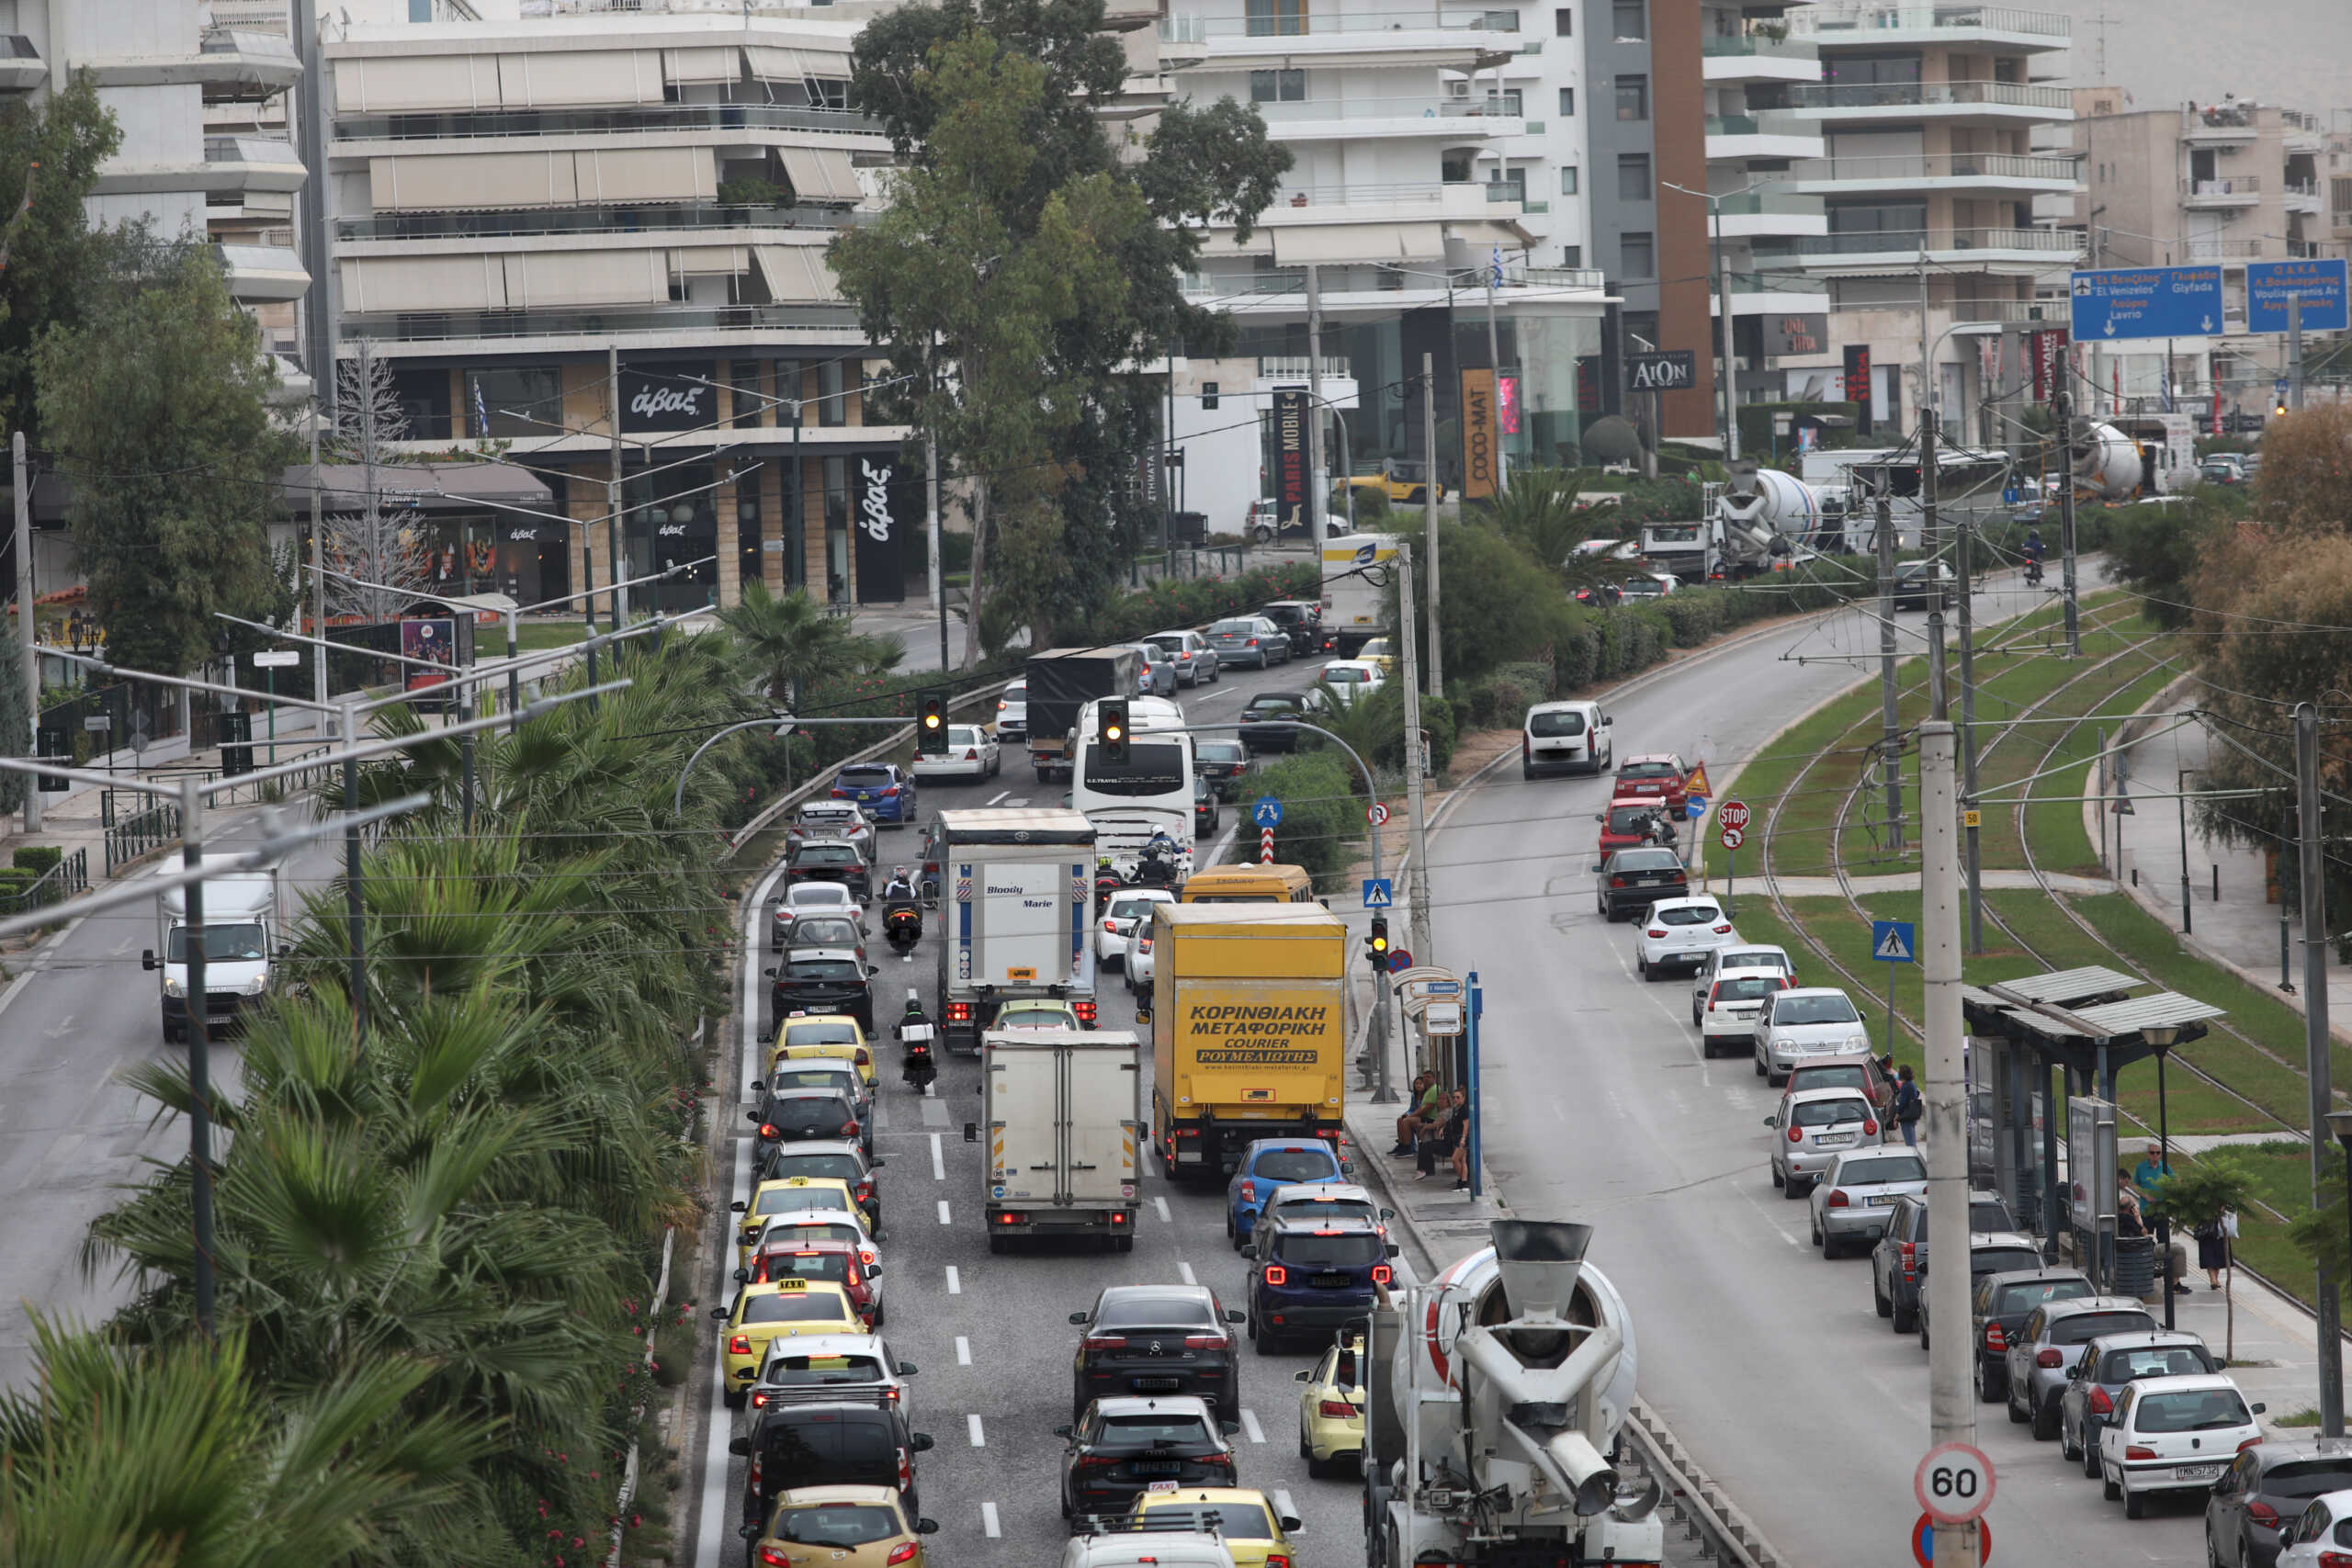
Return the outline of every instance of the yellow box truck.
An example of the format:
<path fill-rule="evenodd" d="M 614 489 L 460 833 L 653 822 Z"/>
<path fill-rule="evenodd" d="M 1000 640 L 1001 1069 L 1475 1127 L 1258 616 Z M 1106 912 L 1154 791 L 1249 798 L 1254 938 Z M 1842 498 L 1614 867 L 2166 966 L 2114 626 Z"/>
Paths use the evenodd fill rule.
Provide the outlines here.
<path fill-rule="evenodd" d="M 1150 1018 L 1154 1053 L 1153 1140 L 1168 1174 L 1219 1179 L 1235 1168 L 1250 1141 L 1271 1137 L 1320 1137 L 1339 1148 L 1348 1042 L 1344 1001 L 1347 931 L 1341 921 L 1318 904 L 1162 904 L 1154 907 L 1154 975 Z"/>

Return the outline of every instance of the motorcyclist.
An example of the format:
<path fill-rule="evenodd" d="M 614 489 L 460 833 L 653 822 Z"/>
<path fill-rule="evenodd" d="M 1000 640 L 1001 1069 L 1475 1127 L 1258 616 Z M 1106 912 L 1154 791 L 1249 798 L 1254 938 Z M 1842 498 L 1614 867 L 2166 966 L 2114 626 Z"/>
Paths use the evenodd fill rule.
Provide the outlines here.
<path fill-rule="evenodd" d="M 1136 881 L 1154 880 L 1171 883 L 1176 874 L 1178 848 L 1174 840 L 1164 829 L 1156 829 L 1139 855 L 1136 869 Z"/>
<path fill-rule="evenodd" d="M 1676 841 L 1675 830 L 1669 818 L 1663 812 L 1652 811 L 1645 816 L 1644 826 L 1644 841 L 1648 844 L 1672 848 Z"/>
<path fill-rule="evenodd" d="M 2046 547 L 2037 528 L 2030 528 L 2021 547 L 2026 565 L 2026 576 L 2029 582 L 2038 582 L 2041 576 L 2041 562 Z"/>
<path fill-rule="evenodd" d="M 882 898 L 886 905 L 897 902 L 916 902 L 918 896 L 908 869 L 904 864 L 893 866 L 890 878 L 883 890 Z"/>
<path fill-rule="evenodd" d="M 905 1046 L 906 1055 L 902 1066 L 902 1080 L 920 1093 L 935 1078 L 937 1070 L 931 1043 L 932 1029 L 917 991 L 910 987 L 905 1008 L 894 1032 Z M 909 1038 L 910 1032 L 917 1032 L 914 1038 Z"/>

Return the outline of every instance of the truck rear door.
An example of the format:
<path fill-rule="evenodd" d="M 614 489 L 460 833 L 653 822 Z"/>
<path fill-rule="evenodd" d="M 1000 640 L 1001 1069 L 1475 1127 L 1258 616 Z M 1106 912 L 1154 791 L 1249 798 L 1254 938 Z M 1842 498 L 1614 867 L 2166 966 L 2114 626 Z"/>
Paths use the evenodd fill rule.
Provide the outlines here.
<path fill-rule="evenodd" d="M 1010 1046 L 991 1040 L 988 1052 L 991 1196 L 1007 1201 L 1043 1202 L 1063 1195 L 1061 1123 L 1067 1113 L 1060 1063 L 1065 1052 L 1051 1046 Z"/>
<path fill-rule="evenodd" d="M 1066 983 L 1070 977 L 1068 870 L 1054 861 L 986 863 L 978 868 L 979 949 L 971 977 L 975 984 L 994 987 L 1041 987 Z"/>
<path fill-rule="evenodd" d="M 1114 1203 L 1132 1197 L 1136 1166 L 1139 1069 L 1136 1049 L 1093 1046 L 1071 1048 L 1064 1056 L 1068 1130 L 1063 1151 L 1066 1157 L 1067 1190 L 1074 1201 Z"/>

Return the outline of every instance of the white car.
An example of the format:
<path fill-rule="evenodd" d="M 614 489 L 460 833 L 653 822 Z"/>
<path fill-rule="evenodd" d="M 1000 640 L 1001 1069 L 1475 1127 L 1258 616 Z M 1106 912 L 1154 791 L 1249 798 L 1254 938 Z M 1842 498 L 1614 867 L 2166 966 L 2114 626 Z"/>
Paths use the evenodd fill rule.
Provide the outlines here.
<path fill-rule="evenodd" d="M 1874 1110 L 1864 1096 L 1854 1090 L 1828 1089 L 1787 1097 L 1781 1111 L 1761 1120 L 1774 1133 L 1768 1162 L 1772 1181 L 1790 1199 L 1801 1198 L 1848 1150 L 1879 1146 L 1881 1138 Z"/>
<path fill-rule="evenodd" d="M 995 733 L 1001 741 L 1025 741 L 1028 730 L 1027 705 L 1028 686 L 1025 678 L 1009 682 L 1001 694 L 998 705 Z"/>
<path fill-rule="evenodd" d="M 1897 1198 L 1927 1192 L 1927 1171 L 1921 1156 L 1913 1149 L 1867 1146 L 1838 1156 L 1810 1196 L 1812 1239 L 1826 1259 L 1834 1259 L 1850 1247 L 1866 1252 L 1884 1231 Z"/>
<path fill-rule="evenodd" d="M 1191 630 L 1173 630 L 1151 635 L 1144 639 L 1173 659 L 1181 685 L 1196 687 L 1204 682 L 1215 683 L 1221 679 L 1221 671 L 1216 655 L 1199 632 Z"/>
<path fill-rule="evenodd" d="M 1385 675 L 1380 667 L 1368 661 L 1350 660 L 1328 662 L 1319 672 L 1318 679 L 1332 689 L 1334 694 L 1343 705 L 1351 705 L 1371 695 L 1385 684 Z"/>
<path fill-rule="evenodd" d="M 1728 1047 L 1735 1051 L 1738 1043 L 1752 1040 L 1757 1019 L 1765 1002 L 1790 985 L 1788 976 L 1770 967 L 1739 970 L 1721 970 L 1706 988 L 1697 1004 L 1703 1057 L 1713 1058 L 1719 1049 Z"/>
<path fill-rule="evenodd" d="M 2126 1386 L 2098 1435 L 2099 1467 L 2104 1497 L 2123 1500 L 2128 1518 L 2143 1517 L 2148 1494 L 2162 1491 L 2207 1491 L 2230 1465 L 2242 1447 L 2263 1439 L 2257 1417 L 2267 1407 L 2259 1402 L 2249 1405 L 2233 1380 L 2224 1374 L 2206 1374 L 2140 1379 Z"/>
<path fill-rule="evenodd" d="M 1715 899 L 1706 895 L 1656 901 L 1637 925 L 1634 941 L 1637 970 L 1645 980 L 1657 980 L 1673 972 L 1697 969 L 1714 949 L 1735 944 L 1739 941 L 1731 920 Z"/>
<path fill-rule="evenodd" d="M 1795 984 L 1795 966 L 1785 949 L 1772 944 L 1744 942 L 1713 951 L 1702 964 L 1695 976 L 1692 1001 L 1693 1024 L 1700 1023 L 1709 988 L 1715 980 L 1733 972 L 1755 969 L 1772 969 L 1781 974 L 1791 987 Z M 1743 1038 L 1751 1032 L 1742 1029 Z"/>
<path fill-rule="evenodd" d="M 846 885 L 834 882 L 810 881 L 793 884 L 786 893 L 779 912 L 788 911 L 794 916 L 814 912 L 849 916 L 856 919 L 861 933 L 866 930 L 865 907 L 856 900 Z"/>
<path fill-rule="evenodd" d="M 1220 1537 L 1212 1533 L 1181 1533 L 1170 1529 L 1127 1533 L 1114 1529 L 1110 1521 L 1099 1525 L 1090 1520 L 1081 1521 L 1080 1532 L 1068 1540 L 1058 1568 L 1235 1568 L 1235 1559 Z"/>
<path fill-rule="evenodd" d="M 759 1376 L 751 1388 L 750 1406 L 756 1411 L 768 1405 L 880 1400 L 912 1414 L 907 1379 L 918 1369 L 898 1359 L 879 1336 L 842 1334 L 776 1337 L 768 1347 Z"/>
<path fill-rule="evenodd" d="M 1137 933 L 1129 942 L 1123 965 L 1127 987 L 1132 996 L 1140 998 L 1150 990 L 1154 980 L 1153 937 L 1148 927 Z"/>
<path fill-rule="evenodd" d="M 2322 1568 L 2331 1556 L 2340 1557 L 2337 1548 L 2352 1549 L 2352 1490 L 2338 1490 L 2315 1497 L 2304 1510 L 2282 1523 L 2279 1535 L 2280 1551 L 2275 1561 L 2277 1568 Z"/>
<path fill-rule="evenodd" d="M 1148 931 L 1152 920 L 1152 907 L 1156 904 L 1175 902 L 1175 895 L 1167 889 L 1126 890 L 1114 896 L 1096 931 L 1095 943 L 1098 963 L 1125 962 L 1132 936 L 1140 929 Z"/>
<path fill-rule="evenodd" d="M 858 846 L 871 859 L 875 856 L 876 842 L 875 825 L 859 806 L 849 801 L 812 800 L 802 804 L 787 834 L 788 842 L 831 837 L 844 839 Z"/>
<path fill-rule="evenodd" d="M 1792 1063 L 1802 1057 L 1871 1054 L 1870 1039 L 1858 1010 L 1843 991 L 1834 987 L 1800 987 L 1780 991 L 1760 1010 L 1753 1032 L 1755 1072 L 1776 1087 L 1786 1080 Z"/>
<path fill-rule="evenodd" d="M 1567 768 L 1598 775 L 1614 764 L 1611 722 L 1599 704 L 1580 699 L 1537 704 L 1527 710 L 1522 728 L 1522 778 L 1531 779 L 1550 769 Z"/>
<path fill-rule="evenodd" d="M 1001 772 L 1001 746 L 995 736 L 980 725 L 951 724 L 946 727 L 946 739 L 943 755 L 917 754 L 911 771 L 918 781 L 935 779 L 983 780 Z"/>

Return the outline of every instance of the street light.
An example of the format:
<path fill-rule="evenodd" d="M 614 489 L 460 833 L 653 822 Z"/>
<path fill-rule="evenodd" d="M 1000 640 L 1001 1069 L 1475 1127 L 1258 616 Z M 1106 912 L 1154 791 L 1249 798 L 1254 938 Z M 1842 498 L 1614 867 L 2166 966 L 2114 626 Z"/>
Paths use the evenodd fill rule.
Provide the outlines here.
<path fill-rule="evenodd" d="M 2177 1043 L 2183 1030 L 2177 1025 L 2149 1025 L 2141 1030 L 2142 1039 L 2154 1054 L 2157 1070 L 2159 1103 L 2159 1171 L 2169 1174 L 2168 1115 L 2165 1082 L 2165 1062 L 2169 1050 Z M 2168 1208 L 2160 1201 L 2157 1213 L 2158 1259 L 2163 1277 L 2165 1321 L 2167 1331 L 2175 1327 L 2175 1294 L 2171 1258 L 2171 1232 Z"/>

